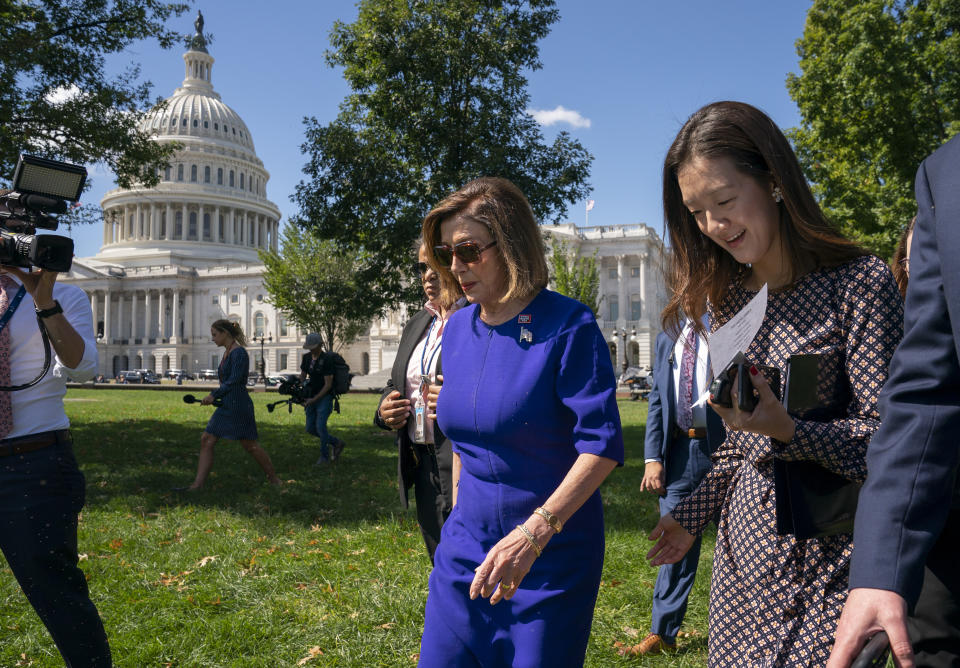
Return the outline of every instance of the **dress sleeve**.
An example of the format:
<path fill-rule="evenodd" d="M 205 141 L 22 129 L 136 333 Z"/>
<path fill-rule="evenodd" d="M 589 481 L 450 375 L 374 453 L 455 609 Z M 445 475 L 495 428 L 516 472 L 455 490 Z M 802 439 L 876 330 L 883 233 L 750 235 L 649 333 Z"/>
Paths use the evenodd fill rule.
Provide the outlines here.
<path fill-rule="evenodd" d="M 238 388 L 245 389 L 247 379 L 249 372 L 249 357 L 245 349 L 239 347 L 236 352 L 232 353 L 227 362 L 227 373 L 225 378 L 218 388 L 211 393 L 216 398 L 222 398 L 232 389 Z"/>
<path fill-rule="evenodd" d="M 743 452 L 728 438 L 718 448 L 711 458 L 712 466 L 695 490 L 677 504 L 671 514 L 677 522 L 693 535 L 700 535 L 709 523 L 717 514 L 725 499 L 730 480 L 742 463 Z"/>
<path fill-rule="evenodd" d="M 902 300 L 889 268 L 877 257 L 857 264 L 842 277 L 838 292 L 841 333 L 845 342 L 844 379 L 838 378 L 836 382 L 849 382 L 851 396 L 846 416 L 826 422 L 796 420 L 796 432 L 791 442 L 784 443 L 770 439 L 774 454 L 786 460 L 806 460 L 813 461 L 850 480 L 861 481 L 866 477 L 865 455 L 869 441 L 879 426 L 878 397 L 887 379 L 889 364 L 903 333 L 903 311 Z"/>
<path fill-rule="evenodd" d="M 607 348 L 599 329 L 591 317 L 590 322 L 582 321 L 560 335 L 560 351 L 556 385 L 559 401 L 576 415 L 573 435 L 575 448 L 580 454 L 587 453 L 611 459 L 623 466 L 624 449 L 621 423 L 616 402 L 616 382 Z"/>

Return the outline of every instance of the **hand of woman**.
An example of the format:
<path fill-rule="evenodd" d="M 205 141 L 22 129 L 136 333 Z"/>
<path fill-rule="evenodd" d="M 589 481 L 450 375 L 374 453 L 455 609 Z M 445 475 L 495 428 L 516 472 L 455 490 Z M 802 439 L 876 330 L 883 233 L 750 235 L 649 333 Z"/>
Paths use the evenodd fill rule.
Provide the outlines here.
<path fill-rule="evenodd" d="M 509 600 L 516 592 L 520 584 L 532 566 L 538 555 L 519 529 L 515 528 L 497 543 L 487 554 L 485 559 L 475 570 L 476 574 L 469 590 L 470 599 L 474 600 L 479 596 L 490 599 L 491 606 L 504 599 Z M 536 537 L 541 549 L 545 548 L 546 538 Z M 551 535 L 553 530 L 547 525 L 546 535 Z M 535 536 L 541 532 L 535 531 Z M 534 530 L 528 525 L 528 529 Z"/>
<path fill-rule="evenodd" d="M 443 383 L 443 375 L 438 375 L 435 384 L 431 384 L 429 387 L 426 402 L 427 400 L 427 417 L 432 420 L 436 420 L 436 410 L 437 402 Z"/>
<path fill-rule="evenodd" d="M 200 403 L 203 405 L 210 405 L 214 403 L 215 398 L 211 392 L 210 394 L 209 394 L 202 398 Z"/>
<path fill-rule="evenodd" d="M 741 411 L 738 407 L 738 399 L 736 375 L 733 379 L 731 394 L 732 407 L 728 408 L 710 402 L 710 404 L 724 422 L 727 428 L 736 431 L 745 431 L 765 435 L 786 443 L 792 441 L 796 425 L 781 402 L 777 398 L 765 377 L 755 366 L 751 366 L 749 372 L 752 385 L 757 391 L 759 398 L 752 412 Z"/>
<path fill-rule="evenodd" d="M 378 410 L 381 419 L 390 429 L 399 429 L 406 425 L 410 412 L 410 401 L 402 396 L 399 391 L 395 390 L 387 395 L 382 401 Z"/>
<path fill-rule="evenodd" d="M 686 530 L 673 518 L 671 514 L 667 512 L 660 520 L 648 537 L 649 540 L 657 540 L 656 544 L 648 551 L 646 557 L 653 566 L 676 563 L 685 555 L 695 541 L 695 537 Z"/>

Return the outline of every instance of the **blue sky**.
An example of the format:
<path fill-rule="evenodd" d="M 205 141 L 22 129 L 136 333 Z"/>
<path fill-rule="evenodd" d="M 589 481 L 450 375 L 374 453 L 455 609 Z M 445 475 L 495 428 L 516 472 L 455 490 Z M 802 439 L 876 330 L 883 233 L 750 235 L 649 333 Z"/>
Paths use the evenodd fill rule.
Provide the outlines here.
<path fill-rule="evenodd" d="M 588 216 L 590 225 L 613 225 L 643 222 L 663 233 L 660 183 L 663 155 L 685 119 L 702 104 L 724 99 L 739 99 L 764 109 L 783 129 L 799 124 L 798 112 L 785 87 L 787 74 L 798 71 L 795 42 L 802 34 L 810 0 L 684 0 L 669 2 L 642 0 L 558 0 L 561 18 L 541 45 L 542 70 L 528 73 L 531 110 L 540 111 L 568 110 L 555 116 L 573 118 L 542 127 L 549 141 L 558 130 L 568 130 L 595 156 L 591 176 L 595 206 Z M 289 197 L 302 177 L 303 117 L 313 116 L 326 123 L 334 119 L 348 89 L 339 72 L 326 66 L 323 56 L 334 20 L 353 21 L 357 14 L 355 0 L 265 3 L 259 0 L 194 4 L 192 11 L 170 23 L 181 33 L 191 33 L 198 6 L 215 41 L 208 47 L 215 60 L 212 83 L 224 101 L 242 116 L 251 132 L 258 155 L 271 175 L 266 194 L 281 210 L 284 222 L 297 211 Z M 143 79 L 153 82 L 153 96 L 169 97 L 184 78 L 182 47 L 166 51 L 145 42 L 108 61 L 110 72 L 119 73 L 131 62 L 141 63 Z M 85 226 L 72 229 L 78 258 L 95 255 L 102 240 L 102 228 Z M 111 174 L 92 168 L 93 187 L 84 195 L 84 203 L 98 203 L 105 192 L 114 186 Z M 566 220 L 584 225 L 585 202 L 579 202 L 569 208 Z"/>

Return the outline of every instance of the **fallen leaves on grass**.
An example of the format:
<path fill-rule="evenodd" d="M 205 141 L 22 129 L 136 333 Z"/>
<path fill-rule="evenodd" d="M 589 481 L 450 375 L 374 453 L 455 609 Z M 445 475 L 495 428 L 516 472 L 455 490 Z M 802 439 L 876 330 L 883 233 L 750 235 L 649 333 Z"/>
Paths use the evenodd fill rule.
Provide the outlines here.
<path fill-rule="evenodd" d="M 394 628 L 395 624 L 394 622 L 388 622 L 390 623 L 385 623 L 376 627 L 377 628 L 387 630 Z"/>
<path fill-rule="evenodd" d="M 111 550 L 117 551 L 122 547 L 123 543 L 122 539 L 117 538 L 110 541 L 109 546 Z"/>
<path fill-rule="evenodd" d="M 214 562 L 218 558 L 215 554 L 210 556 L 204 556 L 197 564 L 197 568 L 201 568 L 204 567 L 210 563 Z"/>
<path fill-rule="evenodd" d="M 324 654 L 322 650 L 319 646 L 314 646 L 309 649 L 307 655 L 300 659 L 297 663 L 298 666 L 302 666 L 309 662 L 315 658 Z"/>
<path fill-rule="evenodd" d="M 628 637 L 635 638 L 639 636 L 639 630 L 629 627 L 623 627 L 623 631 Z"/>

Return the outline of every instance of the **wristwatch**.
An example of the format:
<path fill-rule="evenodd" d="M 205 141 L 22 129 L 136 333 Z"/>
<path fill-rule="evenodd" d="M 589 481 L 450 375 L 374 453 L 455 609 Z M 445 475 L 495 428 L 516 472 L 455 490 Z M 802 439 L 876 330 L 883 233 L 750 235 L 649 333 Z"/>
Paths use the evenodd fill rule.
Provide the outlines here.
<path fill-rule="evenodd" d="M 38 317 L 43 318 L 47 318 L 54 315 L 59 314 L 64 312 L 58 300 L 54 300 L 54 306 L 47 309 L 42 310 L 35 307 L 36 313 Z"/>

